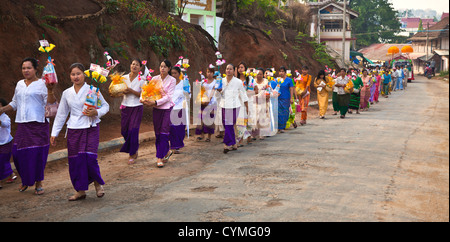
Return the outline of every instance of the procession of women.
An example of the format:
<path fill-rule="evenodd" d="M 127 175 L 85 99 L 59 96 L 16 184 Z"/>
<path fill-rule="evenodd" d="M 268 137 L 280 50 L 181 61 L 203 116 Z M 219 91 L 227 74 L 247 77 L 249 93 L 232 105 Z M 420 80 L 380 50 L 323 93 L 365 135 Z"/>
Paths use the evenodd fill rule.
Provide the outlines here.
<path fill-rule="evenodd" d="M 408 71 L 404 67 L 363 69 L 343 69 L 333 70 L 326 67 L 317 73 L 311 73 L 307 65 L 298 70 L 290 70 L 285 67 L 249 67 L 244 61 L 235 65 L 221 60 L 221 54 L 217 52 L 218 62 L 207 64 L 199 74 L 200 78 L 192 81 L 188 75 L 189 61 L 181 56 L 174 65 L 170 60 L 163 60 L 155 71 L 148 69 L 146 61 L 135 58 L 129 64 L 129 73 L 119 73 L 114 70 L 118 62 L 105 53 L 109 62 L 103 67 L 93 64 L 88 67 L 80 63 L 72 63 L 68 72 L 72 86 L 63 91 L 61 99 L 57 100 L 53 92 L 54 88 L 58 83 L 56 73 L 49 69 L 50 61 L 40 76 L 38 60 L 31 58 L 24 59 L 21 64 L 23 78 L 17 83 L 12 100 L 8 101 L 0 97 L 0 184 L 14 183 L 18 176 L 21 181 L 18 191 L 23 192 L 34 185 L 34 194 L 41 195 L 45 193 L 43 182 L 50 145 L 56 145 L 56 137 L 64 136 L 67 141 L 69 176 L 75 191 L 68 201 L 84 200 L 89 186 L 93 182 L 98 198 L 105 196 L 104 183 L 98 161 L 98 151 L 100 136 L 99 124 L 110 108 L 103 95 L 108 95 L 121 100 L 121 133 L 125 141 L 119 152 L 128 153 L 127 164 L 132 165 L 139 161 L 139 137 L 144 107 L 152 110 L 156 152 L 155 167 L 162 168 L 167 166 L 171 156 L 183 153 L 186 138 L 193 136 L 196 142 L 213 142 L 212 136 L 223 142 L 223 153 L 228 154 L 251 144 L 308 124 L 310 101 L 313 86 L 316 92 L 320 119 L 335 117 L 343 119 L 349 114 L 357 115 L 367 111 L 383 97 L 387 99 L 392 92 L 406 90 Z M 107 80 L 111 80 L 108 93 L 101 93 L 100 88 Z M 326 117 L 330 98 L 333 108 L 332 117 Z M 17 127 L 15 134 L 10 133 L 13 121 Z M 10 118 L 6 113 L 16 111 L 15 119 Z M 16 170 L 12 169 L 10 161 L 12 156 Z M 51 128 L 50 119 L 54 120 Z"/>

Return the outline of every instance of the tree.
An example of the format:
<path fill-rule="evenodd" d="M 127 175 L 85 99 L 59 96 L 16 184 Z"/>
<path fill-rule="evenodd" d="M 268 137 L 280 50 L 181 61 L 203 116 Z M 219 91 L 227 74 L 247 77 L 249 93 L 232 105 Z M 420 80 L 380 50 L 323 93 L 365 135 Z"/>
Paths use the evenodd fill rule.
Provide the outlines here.
<path fill-rule="evenodd" d="M 180 0 L 180 6 L 177 7 L 178 17 L 181 18 L 182 18 L 184 11 L 186 6 L 189 1 L 187 0 Z"/>
<path fill-rule="evenodd" d="M 387 0 L 352 0 L 350 3 L 350 8 L 359 13 L 359 17 L 351 21 L 353 32 L 357 38 L 356 43 L 357 49 L 368 46 L 374 43 L 392 43 L 398 41 L 398 36 L 395 35 L 401 32 L 401 24 L 397 17 L 397 12 Z"/>
<path fill-rule="evenodd" d="M 423 23 L 421 18 L 419 22 L 418 30 L 421 31 L 423 30 Z"/>

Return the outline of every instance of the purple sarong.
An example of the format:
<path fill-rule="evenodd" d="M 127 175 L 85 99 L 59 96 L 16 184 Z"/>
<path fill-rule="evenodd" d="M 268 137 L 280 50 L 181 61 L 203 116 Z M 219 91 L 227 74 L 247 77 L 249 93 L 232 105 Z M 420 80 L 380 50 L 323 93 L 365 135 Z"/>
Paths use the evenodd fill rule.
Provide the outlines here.
<path fill-rule="evenodd" d="M 168 109 L 161 109 L 153 108 L 153 119 L 154 129 L 156 140 L 155 139 L 156 153 L 156 158 L 162 159 L 166 156 L 169 151 L 170 146 L 169 145 L 170 123 L 171 125 L 170 115 L 172 108 Z"/>
<path fill-rule="evenodd" d="M 14 142 L 9 142 L 9 143 L 2 145 L 0 145 L 0 180 L 2 180 L 10 176 L 13 172 L 10 161 L 11 155 L 12 143 Z"/>
<path fill-rule="evenodd" d="M 236 140 L 235 135 L 234 126 L 236 123 L 237 119 L 237 115 L 239 112 L 239 108 L 229 109 L 222 108 L 222 122 L 225 130 L 224 132 L 224 136 L 223 143 L 227 146 L 231 146 L 236 144 Z"/>
<path fill-rule="evenodd" d="M 215 110 L 216 110 L 215 106 L 211 106 L 210 105 L 206 106 L 201 106 L 201 109 L 199 115 L 200 116 L 201 124 L 196 127 L 195 133 L 196 135 L 207 134 L 214 134 L 215 128 L 214 122 L 215 118 Z M 213 123 L 211 125 L 207 125 L 208 123 L 209 122 Z M 209 113 L 209 118 L 208 116 Z"/>
<path fill-rule="evenodd" d="M 171 121 L 170 128 L 170 136 L 169 134 L 170 142 L 170 149 L 179 149 L 184 147 L 184 139 L 186 135 L 186 125 L 182 123 L 178 125 L 174 125 Z M 184 108 L 179 110 L 171 110 L 178 113 L 174 114 L 177 115 L 179 119 L 180 118 L 184 117 L 185 112 Z"/>
<path fill-rule="evenodd" d="M 121 148 L 120 152 L 129 153 L 131 157 L 136 154 L 139 148 L 139 133 L 140 125 L 142 120 L 143 112 L 143 105 L 135 107 L 126 107 L 121 110 L 121 133 L 125 140 L 125 142 Z"/>
<path fill-rule="evenodd" d="M 69 173 L 73 186 L 76 191 L 87 191 L 90 183 L 96 181 L 101 185 L 105 184 L 101 176 L 97 159 L 97 155 L 99 143 L 99 126 L 85 129 L 68 129 L 67 136 L 67 140 L 69 167 Z"/>
<path fill-rule="evenodd" d="M 22 185 L 29 186 L 33 186 L 35 182 L 44 180 L 44 173 L 49 151 L 49 122 L 42 123 L 34 122 L 30 122 L 28 123 L 17 123 L 17 130 L 14 138 L 12 152 L 14 163 L 22 181 Z"/>

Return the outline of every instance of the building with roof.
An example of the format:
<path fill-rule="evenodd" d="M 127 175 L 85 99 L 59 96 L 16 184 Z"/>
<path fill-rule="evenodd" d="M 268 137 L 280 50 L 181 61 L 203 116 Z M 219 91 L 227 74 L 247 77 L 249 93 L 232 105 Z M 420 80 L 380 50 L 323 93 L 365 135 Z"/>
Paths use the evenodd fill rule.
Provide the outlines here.
<path fill-rule="evenodd" d="M 346 23 L 345 36 L 345 40 L 343 31 L 344 7 L 343 3 L 339 3 L 334 0 L 326 0 L 324 1 L 318 0 L 318 2 L 307 2 L 308 5 L 312 14 L 312 18 L 310 22 L 310 36 L 312 37 L 316 36 L 319 42 L 325 42 L 327 46 L 334 50 L 334 53 L 338 53 L 342 56 L 343 40 L 345 44 L 345 50 L 344 52 L 345 60 L 350 60 L 350 48 L 352 41 L 356 40 L 356 38 L 352 37 L 350 20 L 359 17 L 359 13 L 351 9 L 347 5 L 345 19 Z M 342 59 L 342 57 L 336 57 L 337 60 Z"/>
<path fill-rule="evenodd" d="M 413 59 L 415 68 L 417 68 L 417 72 L 423 73 L 425 64 L 434 60 L 436 64 L 436 72 L 449 70 L 449 17 L 446 17 L 431 27 L 415 34 L 415 35 L 408 39 L 412 42 L 411 46 L 413 47 L 415 55 L 415 59 Z"/>

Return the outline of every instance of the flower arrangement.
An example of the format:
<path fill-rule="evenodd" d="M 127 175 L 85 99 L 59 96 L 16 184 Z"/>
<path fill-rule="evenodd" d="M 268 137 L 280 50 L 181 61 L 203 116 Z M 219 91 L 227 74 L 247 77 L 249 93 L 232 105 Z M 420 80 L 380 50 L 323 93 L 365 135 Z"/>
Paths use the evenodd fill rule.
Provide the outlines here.
<path fill-rule="evenodd" d="M 115 67 L 116 65 L 120 63 L 118 60 L 114 60 L 109 54 L 109 53 L 105 51 L 104 54 L 107 59 L 106 66 L 107 67 L 109 67 L 111 69 Z"/>

